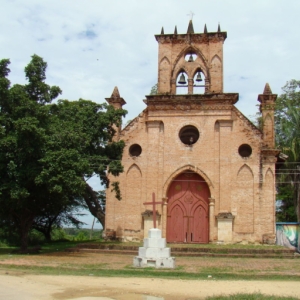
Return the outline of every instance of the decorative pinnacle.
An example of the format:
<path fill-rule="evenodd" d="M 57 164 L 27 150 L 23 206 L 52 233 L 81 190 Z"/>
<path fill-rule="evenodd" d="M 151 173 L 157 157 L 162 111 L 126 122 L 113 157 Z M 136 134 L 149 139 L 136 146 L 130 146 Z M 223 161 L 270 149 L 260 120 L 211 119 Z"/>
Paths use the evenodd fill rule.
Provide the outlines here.
<path fill-rule="evenodd" d="M 207 32 L 207 27 L 205 23 L 204 30 L 205 35 Z"/>
<path fill-rule="evenodd" d="M 221 32 L 220 23 L 218 23 L 218 32 Z"/>
<path fill-rule="evenodd" d="M 175 26 L 174 33 L 175 35 L 179 34 L 177 32 L 177 26 Z"/>
<path fill-rule="evenodd" d="M 187 31 L 187 35 L 188 34 L 194 33 L 193 23 L 191 19 L 189 22 L 189 23 Z"/>
<path fill-rule="evenodd" d="M 263 93 L 265 95 L 271 95 L 272 93 L 272 91 L 270 87 L 269 83 L 266 83 Z"/>
<path fill-rule="evenodd" d="M 121 107 L 125 104 L 126 104 L 125 100 L 121 97 L 117 86 L 114 89 L 110 98 L 105 98 L 107 102 L 111 105 L 113 105 L 115 109 L 123 108 Z"/>
<path fill-rule="evenodd" d="M 162 36 L 164 33 L 164 28 L 162 27 L 161 32 Z"/>
<path fill-rule="evenodd" d="M 120 96 L 119 91 L 117 86 L 116 85 L 112 93 L 111 98 L 120 98 Z"/>

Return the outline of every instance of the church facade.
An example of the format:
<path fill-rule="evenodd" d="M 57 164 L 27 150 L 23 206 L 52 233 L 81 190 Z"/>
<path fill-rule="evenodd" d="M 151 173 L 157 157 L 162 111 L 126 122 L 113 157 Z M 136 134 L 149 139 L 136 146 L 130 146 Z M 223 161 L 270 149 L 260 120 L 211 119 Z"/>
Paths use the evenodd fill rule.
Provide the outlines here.
<path fill-rule="evenodd" d="M 111 182 L 119 181 L 123 200 L 118 201 L 112 191 L 107 190 L 105 230 L 107 237 L 112 237 L 125 241 L 138 241 L 147 236 L 148 229 L 153 227 L 153 217 L 157 218 L 157 227 L 161 229 L 164 237 L 171 243 L 248 242 L 273 242 L 275 234 L 275 169 L 280 151 L 275 149 L 274 134 L 274 106 L 277 95 L 273 94 L 268 84 L 266 84 L 263 93 L 258 95 L 262 117 L 262 130 L 258 129 L 234 106 L 239 97 L 238 93 L 223 93 L 223 45 L 228 33 L 221 31 L 220 25 L 216 32 L 207 32 L 206 25 L 203 33 L 194 33 L 192 21 L 190 21 L 186 34 L 178 34 L 176 26 L 173 34 L 164 34 L 164 30 L 155 37 L 159 45 L 158 66 L 158 82 L 157 93 L 146 96 L 145 103 L 147 107 L 123 129 L 118 131 L 115 138 L 124 140 L 126 145 L 124 151 L 122 161 L 125 171 L 116 178 L 110 177 Z M 116 87 L 111 97 L 106 100 L 117 108 L 122 106 L 126 103 Z M 153 192 L 157 203 L 154 212 L 151 204 Z"/>

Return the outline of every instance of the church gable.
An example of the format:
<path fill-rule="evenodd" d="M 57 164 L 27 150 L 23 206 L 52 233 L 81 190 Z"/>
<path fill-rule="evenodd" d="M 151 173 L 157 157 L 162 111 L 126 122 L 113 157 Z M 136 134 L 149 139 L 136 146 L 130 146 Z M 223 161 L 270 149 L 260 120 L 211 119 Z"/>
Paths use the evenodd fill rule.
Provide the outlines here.
<path fill-rule="evenodd" d="M 119 203 L 111 192 L 107 190 L 107 228 L 116 232 L 117 238 L 124 240 L 141 239 L 146 236 L 154 212 L 146 205 L 154 192 L 159 203 L 157 207 L 158 225 L 168 242 L 192 243 L 225 242 L 238 242 L 242 241 L 261 242 L 265 235 L 272 236 L 274 232 L 274 208 L 275 194 L 274 180 L 276 157 L 280 152 L 274 148 L 274 105 L 276 98 L 268 84 L 258 98 L 264 121 L 262 131 L 249 121 L 235 106 L 239 98 L 238 93 L 223 93 L 223 45 L 228 33 L 222 32 L 219 25 L 217 32 L 207 32 L 206 26 L 203 33 L 194 33 L 191 20 L 186 34 L 178 34 L 177 28 L 172 35 L 163 32 L 155 37 L 159 45 L 158 72 L 158 90 L 156 95 L 147 95 L 144 101 L 147 107 L 143 112 L 122 129 L 116 138 L 126 141 L 122 161 L 125 172 L 113 180 L 119 180 L 123 199 Z M 125 102 L 115 90 L 108 102 L 117 108 L 122 106 Z"/>

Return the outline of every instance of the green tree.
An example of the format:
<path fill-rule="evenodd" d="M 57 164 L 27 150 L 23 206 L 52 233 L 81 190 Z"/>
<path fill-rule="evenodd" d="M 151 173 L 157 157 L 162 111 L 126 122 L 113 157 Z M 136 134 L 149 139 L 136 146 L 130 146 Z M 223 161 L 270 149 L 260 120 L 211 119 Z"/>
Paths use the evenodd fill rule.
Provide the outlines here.
<path fill-rule="evenodd" d="M 45 72 L 47 65 L 40 57 L 34 55 L 31 61 L 25 69 L 25 74 L 28 81 L 26 85 L 15 85 L 10 88 L 10 83 L 7 77 L 9 73 L 9 59 L 0 60 L 0 121 L 1 125 L 0 140 L 0 212 L 3 217 L 8 218 L 17 230 L 21 238 L 22 249 L 25 250 L 27 246 L 28 234 L 34 218 L 40 211 L 45 198 L 45 192 L 44 187 L 35 185 L 35 179 L 43 169 L 42 164 L 38 161 L 43 157 L 45 148 L 43 146 L 46 140 L 49 120 L 50 117 L 47 112 L 46 105 L 58 96 L 62 91 L 56 86 L 51 87 L 45 83 Z"/>
<path fill-rule="evenodd" d="M 158 92 L 158 84 L 157 83 L 153 86 L 152 87 L 150 93 L 150 95 L 156 95 Z"/>
<path fill-rule="evenodd" d="M 97 175 L 102 185 L 109 188 L 110 184 L 107 175 L 110 173 L 116 176 L 123 171 L 121 161 L 124 145 L 124 141 L 111 141 L 115 133 L 114 124 L 120 126 L 121 122 L 121 118 L 125 115 L 126 111 L 120 109 L 116 111 L 112 106 L 105 104 L 99 104 L 89 101 L 80 99 L 79 101 L 75 101 L 59 100 L 57 104 L 49 105 L 49 112 L 52 116 L 50 139 L 47 142 L 47 150 L 41 162 L 43 163 L 44 169 L 38 177 L 36 182 L 46 183 L 49 190 L 53 193 L 58 193 L 65 196 L 67 202 L 71 194 L 82 200 L 81 204 L 87 207 L 90 211 L 100 222 L 104 229 L 105 223 L 105 213 L 104 209 L 105 195 L 101 192 L 94 191 L 88 184 L 86 180 L 92 176 Z M 111 184 L 116 193 L 116 196 L 120 201 L 121 197 L 117 181 Z"/>
<path fill-rule="evenodd" d="M 73 226 L 77 228 L 85 224 L 79 220 L 79 217 L 85 215 L 79 212 L 82 206 L 81 201 L 78 201 L 78 199 L 72 197 L 69 202 L 65 206 L 61 206 L 57 207 L 47 205 L 44 211 L 40 213 L 36 218 L 35 216 L 32 226 L 32 228 L 38 231 L 44 235 L 46 241 L 50 242 L 52 238 L 52 233 L 54 229 L 62 228 L 65 226 Z"/>
<path fill-rule="evenodd" d="M 120 161 L 124 145 L 123 141 L 111 142 L 114 134 L 114 124 L 120 125 L 121 117 L 127 113 L 123 110 L 115 110 L 112 106 L 81 100 L 72 102 L 65 100 L 60 100 L 55 104 L 50 104 L 61 92 L 60 88 L 55 86 L 51 87 L 45 83 L 47 65 L 40 56 L 33 55 L 31 61 L 25 69 L 25 74 L 29 84 L 11 86 L 8 79 L 9 69 L 9 59 L 0 60 L 0 208 L 0 216 L 18 231 L 21 242 L 21 250 L 26 251 L 29 232 L 37 218 L 45 216 L 47 211 L 54 216 L 61 213 L 74 204 L 75 199 L 89 207 L 93 215 L 103 222 L 104 211 L 101 202 L 101 197 L 86 183 L 86 179 L 96 173 L 102 182 L 108 188 L 109 182 L 106 174 L 111 173 L 116 176 L 123 170 Z M 117 182 L 113 182 L 113 187 L 120 199 L 120 193 Z"/>
<path fill-rule="evenodd" d="M 275 118 L 276 142 L 278 148 L 282 149 L 284 154 L 288 155 L 287 161 L 283 164 L 279 170 L 278 181 L 278 193 L 277 198 L 283 201 L 282 213 L 279 213 L 280 221 L 300 221 L 300 163 L 300 85 L 300 81 L 290 80 L 283 88 L 283 94 L 279 96 L 276 103 Z"/>

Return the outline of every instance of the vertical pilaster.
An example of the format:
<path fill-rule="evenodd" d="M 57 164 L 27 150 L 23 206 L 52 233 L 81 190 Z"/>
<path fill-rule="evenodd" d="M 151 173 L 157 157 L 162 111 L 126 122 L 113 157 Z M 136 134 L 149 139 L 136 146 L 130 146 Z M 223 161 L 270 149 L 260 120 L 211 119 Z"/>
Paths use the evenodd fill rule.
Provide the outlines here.
<path fill-rule="evenodd" d="M 147 149 L 147 174 L 146 191 L 146 197 L 147 201 L 149 201 L 153 192 L 157 195 L 157 199 L 161 198 L 161 192 L 158 188 L 160 174 L 160 151 L 159 153 L 160 142 L 161 128 L 162 122 L 157 120 L 147 121 L 147 134 L 148 138 Z M 161 213 L 161 206 L 158 206 L 159 213 Z"/>
<path fill-rule="evenodd" d="M 215 215 L 215 199 L 213 198 L 209 198 L 209 242 L 213 242 L 214 233 Z"/>
<path fill-rule="evenodd" d="M 188 94 L 193 94 L 193 88 L 194 80 L 192 79 L 188 79 Z"/>
<path fill-rule="evenodd" d="M 231 120 L 218 120 L 219 124 L 219 138 L 220 140 L 219 145 L 220 149 L 219 154 L 219 165 L 220 171 L 219 170 L 220 193 L 220 212 L 231 212 L 231 157 L 232 153 L 231 144 L 231 136 L 233 121 Z"/>
<path fill-rule="evenodd" d="M 210 84 L 209 79 L 205 78 L 205 93 L 209 93 L 210 91 Z"/>
<path fill-rule="evenodd" d="M 168 197 L 163 197 L 162 200 L 163 200 L 162 211 L 162 237 L 166 238 L 167 222 L 167 205 Z"/>
<path fill-rule="evenodd" d="M 275 202 L 276 198 L 275 187 L 275 165 L 277 160 L 276 156 L 278 155 L 280 151 L 275 149 L 269 150 L 266 149 L 261 152 L 262 158 L 262 193 L 260 201 L 260 219 L 261 231 L 262 235 L 275 235 Z"/>
<path fill-rule="evenodd" d="M 171 94 L 176 94 L 176 79 L 171 79 Z"/>

